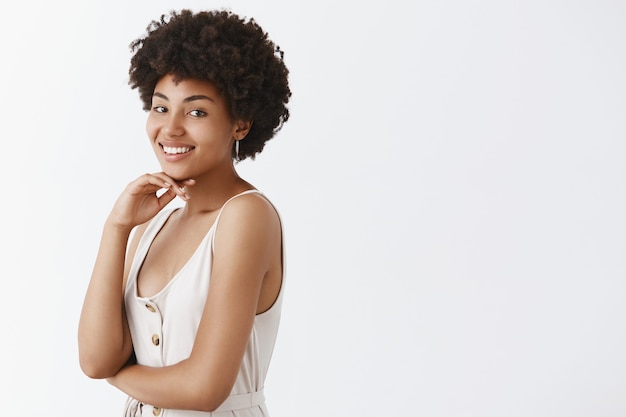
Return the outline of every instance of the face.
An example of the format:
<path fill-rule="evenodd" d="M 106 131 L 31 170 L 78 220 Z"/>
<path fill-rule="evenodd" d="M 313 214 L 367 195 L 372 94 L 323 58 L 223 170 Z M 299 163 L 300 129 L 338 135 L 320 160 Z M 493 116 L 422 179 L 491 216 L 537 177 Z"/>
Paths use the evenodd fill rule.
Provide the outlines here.
<path fill-rule="evenodd" d="M 154 91 L 151 108 L 146 125 L 148 135 L 163 171 L 176 180 L 191 178 L 198 180 L 203 176 L 232 165 L 231 152 L 233 140 L 242 138 L 247 132 L 243 123 L 231 120 L 226 101 L 212 83 L 193 79 L 185 80 L 175 83 L 173 77 L 168 75 L 162 78 L 157 84 Z"/>

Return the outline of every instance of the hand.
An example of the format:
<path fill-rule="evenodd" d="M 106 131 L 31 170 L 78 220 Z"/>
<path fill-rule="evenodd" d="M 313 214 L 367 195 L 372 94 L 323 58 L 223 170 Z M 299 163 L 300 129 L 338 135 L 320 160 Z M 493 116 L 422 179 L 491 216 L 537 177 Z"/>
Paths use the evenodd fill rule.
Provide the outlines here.
<path fill-rule="evenodd" d="M 145 174 L 128 184 L 128 185 L 116 202 L 109 216 L 109 222 L 118 227 L 130 228 L 148 221 L 177 196 L 187 201 L 189 198 L 185 191 L 184 187 L 195 184 L 194 180 L 188 179 L 178 183 L 164 173 Z M 159 196 L 157 192 L 165 188 L 165 192 Z"/>

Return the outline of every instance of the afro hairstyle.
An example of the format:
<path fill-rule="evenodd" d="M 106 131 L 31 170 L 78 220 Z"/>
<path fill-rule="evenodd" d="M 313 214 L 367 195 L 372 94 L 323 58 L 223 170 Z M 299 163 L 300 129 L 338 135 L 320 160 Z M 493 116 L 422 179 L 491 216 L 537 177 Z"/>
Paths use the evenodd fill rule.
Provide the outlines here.
<path fill-rule="evenodd" d="M 283 60 L 283 51 L 269 39 L 267 33 L 252 19 L 246 20 L 229 11 L 203 11 L 195 13 L 188 9 L 179 12 L 173 11 L 150 23 L 145 36 L 132 42 L 130 48 L 133 53 L 129 71 L 129 86 L 138 90 L 145 111 L 150 111 L 154 87 L 163 76 L 170 74 L 177 80 L 196 79 L 212 82 L 225 97 L 232 120 L 252 121 L 252 127 L 244 140 L 239 141 L 238 159 L 254 158 L 289 118 L 288 102 L 291 96 L 288 80 L 288 71 Z"/>

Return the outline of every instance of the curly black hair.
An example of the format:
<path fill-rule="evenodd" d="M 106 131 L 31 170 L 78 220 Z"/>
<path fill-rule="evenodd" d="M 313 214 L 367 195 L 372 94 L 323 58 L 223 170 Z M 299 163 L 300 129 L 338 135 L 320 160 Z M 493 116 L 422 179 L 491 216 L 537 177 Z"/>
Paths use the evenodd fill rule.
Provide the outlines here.
<path fill-rule="evenodd" d="M 288 83 L 288 71 L 283 60 L 283 51 L 270 40 L 266 32 L 252 19 L 246 20 L 229 11 L 203 11 L 195 13 L 186 9 L 179 12 L 173 11 L 150 23 L 145 36 L 132 42 L 130 47 L 133 54 L 129 71 L 129 84 L 133 89 L 137 88 L 145 111 L 150 110 L 154 89 L 158 81 L 165 75 L 172 74 L 176 80 L 195 79 L 210 81 L 218 88 L 227 101 L 231 117 L 235 120 L 253 121 L 252 127 L 245 139 L 240 141 L 239 159 L 254 158 L 289 118 L 288 103 L 291 93 Z"/>

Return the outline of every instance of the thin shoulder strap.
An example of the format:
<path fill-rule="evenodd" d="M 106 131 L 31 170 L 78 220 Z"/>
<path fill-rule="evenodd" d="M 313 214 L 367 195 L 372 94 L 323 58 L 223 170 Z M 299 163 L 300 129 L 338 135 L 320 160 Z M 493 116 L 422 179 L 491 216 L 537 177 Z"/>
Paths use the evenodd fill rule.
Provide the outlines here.
<path fill-rule="evenodd" d="M 258 194 L 267 200 L 274 209 L 278 217 L 281 231 L 281 264 L 282 270 L 281 283 L 278 295 L 276 299 L 270 308 L 261 314 L 269 313 L 269 311 L 275 310 L 274 306 L 281 304 L 283 295 L 286 278 L 286 264 L 285 241 L 285 232 L 282 217 L 272 202 L 261 192 L 255 189 L 251 189 L 243 192 L 232 197 L 226 201 L 220 210 L 213 225 L 213 232 L 211 238 L 211 251 L 214 253 L 215 234 L 220 216 L 225 206 L 232 200 L 242 195 L 254 193 Z"/>
<path fill-rule="evenodd" d="M 154 239 L 165 223 L 169 218 L 179 207 L 174 207 L 172 208 L 166 208 L 155 215 L 144 230 L 138 241 L 134 252 L 133 257 L 130 261 L 131 265 L 127 279 L 126 288 L 134 284 L 141 266 L 145 260 L 150 247 Z M 135 234 L 137 229 L 133 229 L 133 239 Z"/>
<path fill-rule="evenodd" d="M 261 195 L 263 194 L 260 191 L 255 189 L 250 189 L 252 190 L 247 190 L 233 196 L 226 201 L 220 209 L 216 218 L 214 222 L 213 229 L 213 234 L 211 238 L 211 250 L 214 251 L 215 232 L 217 229 L 218 223 L 222 213 L 227 204 L 234 199 L 243 195 L 255 193 Z"/>

